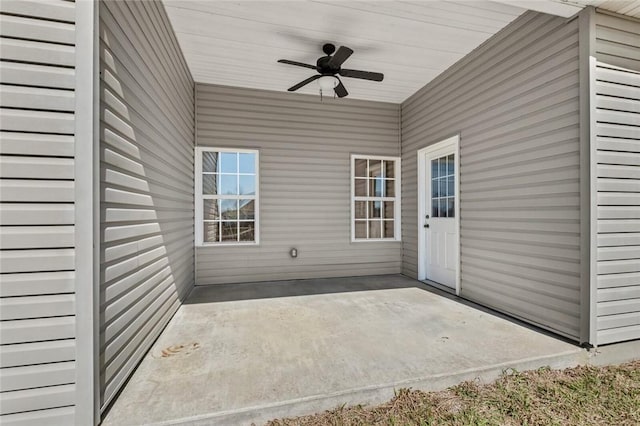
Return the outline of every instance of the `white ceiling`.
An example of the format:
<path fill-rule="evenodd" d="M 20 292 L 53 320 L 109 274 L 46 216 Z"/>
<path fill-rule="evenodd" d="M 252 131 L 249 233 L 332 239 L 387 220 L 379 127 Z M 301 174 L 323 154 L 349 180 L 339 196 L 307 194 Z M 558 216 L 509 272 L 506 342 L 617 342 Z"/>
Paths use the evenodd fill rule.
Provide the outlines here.
<path fill-rule="evenodd" d="M 606 0 L 585 0 L 566 2 L 562 0 L 432 1 L 403 2 L 397 1 L 238 1 L 164 0 L 169 17 L 194 78 L 198 82 L 281 91 L 315 74 L 314 70 L 277 63 L 277 59 L 287 59 L 315 65 L 316 59 L 324 55 L 320 47 L 327 42 L 351 47 L 355 52 L 345 63 L 343 67 L 384 73 L 385 79 L 382 83 L 342 78 L 351 98 L 400 103 L 520 15 L 528 8 L 564 16 L 572 16 L 586 4 L 610 3 Z M 311 83 L 297 93 L 319 94 L 317 83 Z"/>

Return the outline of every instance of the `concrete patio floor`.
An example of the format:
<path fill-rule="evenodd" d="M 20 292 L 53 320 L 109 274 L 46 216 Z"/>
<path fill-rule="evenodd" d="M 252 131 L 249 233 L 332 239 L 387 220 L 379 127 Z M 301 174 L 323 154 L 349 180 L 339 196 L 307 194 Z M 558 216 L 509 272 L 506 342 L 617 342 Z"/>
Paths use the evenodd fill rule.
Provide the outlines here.
<path fill-rule="evenodd" d="M 376 403 L 392 398 L 394 389 L 406 387 L 428 390 L 442 389 L 465 380 L 493 381 L 505 368 L 530 369 L 548 365 L 557 369 L 584 363 L 588 353 L 579 347 L 430 290 L 424 284 L 399 275 L 385 276 L 310 280 L 200 287 L 196 287 L 144 359 L 106 416 L 105 425 L 175 424 L 212 425 L 260 424 L 272 418 L 313 413 L 345 404 Z"/>

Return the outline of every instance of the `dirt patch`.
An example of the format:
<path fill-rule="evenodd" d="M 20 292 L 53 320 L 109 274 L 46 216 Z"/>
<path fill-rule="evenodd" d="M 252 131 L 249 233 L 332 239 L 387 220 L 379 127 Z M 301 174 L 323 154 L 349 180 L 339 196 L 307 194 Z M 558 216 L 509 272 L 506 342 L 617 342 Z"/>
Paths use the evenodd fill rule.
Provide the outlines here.
<path fill-rule="evenodd" d="M 271 420 L 267 426 L 280 426 L 421 425 L 603 425 L 635 426 L 640 424 L 640 360 L 618 366 L 600 367 L 583 366 L 559 371 L 547 368 L 526 372 L 508 370 L 494 383 L 484 385 L 470 381 L 440 392 L 425 392 L 403 388 L 389 402 L 376 406 L 366 406 L 340 407 L 323 413 L 295 418 Z"/>
<path fill-rule="evenodd" d="M 200 344 L 196 342 L 192 342 L 185 344 L 178 344 L 172 345 L 162 349 L 158 349 L 154 350 L 153 355 L 154 358 L 166 358 L 183 357 L 187 356 L 191 354 L 200 348 Z"/>

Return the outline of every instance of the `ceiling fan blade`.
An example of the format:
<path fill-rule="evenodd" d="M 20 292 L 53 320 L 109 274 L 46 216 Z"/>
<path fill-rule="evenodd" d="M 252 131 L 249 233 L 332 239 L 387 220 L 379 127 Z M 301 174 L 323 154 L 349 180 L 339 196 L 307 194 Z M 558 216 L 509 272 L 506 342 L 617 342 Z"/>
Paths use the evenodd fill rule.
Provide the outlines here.
<path fill-rule="evenodd" d="M 288 89 L 287 90 L 291 92 L 297 90 L 311 82 L 320 78 L 322 76 L 320 75 L 315 75 L 293 86 Z"/>
<path fill-rule="evenodd" d="M 339 72 L 340 75 L 346 77 L 362 79 L 374 81 L 382 81 L 384 77 L 383 73 L 370 72 L 358 70 L 345 69 L 341 69 Z"/>
<path fill-rule="evenodd" d="M 342 82 L 338 78 L 339 83 L 338 84 L 334 89 L 334 90 L 336 94 L 339 98 L 342 98 L 348 95 L 348 93 L 345 87 Z"/>
<path fill-rule="evenodd" d="M 333 67 L 334 69 L 339 67 L 353 54 L 353 50 L 345 46 L 341 46 L 328 62 L 329 66 Z"/>
<path fill-rule="evenodd" d="M 313 69 L 315 70 L 316 68 L 316 66 L 299 62 L 287 60 L 285 59 L 281 59 L 276 62 L 286 64 L 297 66 Z"/>

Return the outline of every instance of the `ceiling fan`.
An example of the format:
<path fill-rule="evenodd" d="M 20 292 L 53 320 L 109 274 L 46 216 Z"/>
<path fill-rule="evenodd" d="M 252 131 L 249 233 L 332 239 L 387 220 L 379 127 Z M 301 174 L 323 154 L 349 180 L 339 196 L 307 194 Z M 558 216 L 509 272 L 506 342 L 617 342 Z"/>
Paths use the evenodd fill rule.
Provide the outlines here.
<path fill-rule="evenodd" d="M 353 50 L 344 46 L 339 47 L 337 51 L 334 44 L 328 43 L 323 45 L 323 51 L 326 55 L 319 58 L 315 66 L 295 61 L 283 59 L 277 61 L 281 63 L 308 68 L 316 70 L 319 73 L 289 88 L 288 91 L 292 92 L 297 90 L 315 80 L 319 81 L 321 97 L 326 92 L 333 90 L 336 96 L 340 98 L 347 96 L 348 92 L 338 76 L 368 80 L 381 82 L 385 76 L 381 73 L 371 72 L 358 70 L 346 69 L 341 68 L 342 64 L 353 54 Z"/>

